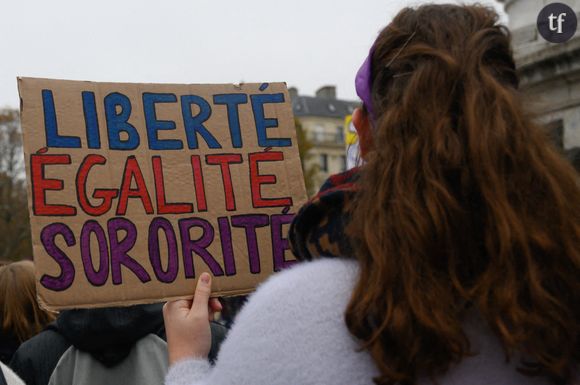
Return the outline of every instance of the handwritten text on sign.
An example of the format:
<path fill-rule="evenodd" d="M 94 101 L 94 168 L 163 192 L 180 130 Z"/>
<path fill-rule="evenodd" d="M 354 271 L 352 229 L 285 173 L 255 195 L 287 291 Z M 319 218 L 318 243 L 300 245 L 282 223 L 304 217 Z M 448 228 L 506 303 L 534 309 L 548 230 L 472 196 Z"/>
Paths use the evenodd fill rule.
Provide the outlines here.
<path fill-rule="evenodd" d="M 40 296 L 48 307 L 58 308 L 136 303 L 190 295 L 194 280 L 202 270 L 216 276 L 215 286 L 218 292 L 231 294 L 247 292 L 267 276 L 293 262 L 285 234 L 296 208 L 305 198 L 291 110 L 285 85 L 280 83 L 232 85 L 173 85 L 100 83 L 21 78 L 19 84 L 22 101 L 22 122 L 24 133 L 35 258 L 38 270 Z"/>

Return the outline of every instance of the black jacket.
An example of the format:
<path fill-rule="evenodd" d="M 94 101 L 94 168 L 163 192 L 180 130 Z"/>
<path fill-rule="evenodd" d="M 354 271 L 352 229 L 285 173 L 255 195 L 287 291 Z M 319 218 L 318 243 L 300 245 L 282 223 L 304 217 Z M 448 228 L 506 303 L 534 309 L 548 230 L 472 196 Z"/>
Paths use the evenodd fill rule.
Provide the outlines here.
<path fill-rule="evenodd" d="M 0 329 L 0 361 L 5 364 L 8 365 L 14 353 L 18 348 L 20 344 L 19 339 L 13 334 Z"/>
<path fill-rule="evenodd" d="M 107 367 L 112 367 L 119 363 L 128 356 L 134 344 L 140 339 L 148 334 L 153 333 L 165 339 L 165 333 L 162 314 L 162 304 L 144 305 L 122 308 L 88 309 L 63 311 L 57 320 L 41 333 L 21 345 L 14 355 L 10 364 L 11 368 L 18 374 L 27 385 L 47 385 L 51 375 L 61 357 L 72 344 L 78 349 L 88 352 L 97 360 Z M 227 329 L 216 323 L 212 323 L 212 347 L 210 353 L 210 360 L 214 360 L 220 345 L 225 337 Z"/>

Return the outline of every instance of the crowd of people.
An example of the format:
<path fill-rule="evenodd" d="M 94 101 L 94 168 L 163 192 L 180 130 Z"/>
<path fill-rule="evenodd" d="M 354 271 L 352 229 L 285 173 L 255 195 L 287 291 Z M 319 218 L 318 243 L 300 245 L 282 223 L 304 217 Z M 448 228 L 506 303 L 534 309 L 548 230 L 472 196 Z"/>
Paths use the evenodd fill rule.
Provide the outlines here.
<path fill-rule="evenodd" d="M 41 309 L 37 302 L 34 265 L 32 261 L 19 261 L 0 267 L 0 312 L 2 323 L 0 334 L 0 357 L 5 381 L 8 385 L 115 384 L 122 380 L 124 384 L 162 384 L 168 368 L 167 347 L 161 304 L 141 305 L 125 307 L 66 310 L 57 315 Z M 212 339 L 209 360 L 215 360 L 220 345 L 225 337 L 227 328 L 218 322 L 211 322 Z"/>
<path fill-rule="evenodd" d="M 580 379 L 580 188 L 578 174 L 528 113 L 521 93 L 508 31 L 493 10 L 480 6 L 454 5 L 426 5 L 404 9 L 381 31 L 355 78 L 356 90 L 363 104 L 352 116 L 360 141 L 362 166 L 331 177 L 316 196 L 303 206 L 290 227 L 289 239 L 299 263 L 267 280 L 246 301 L 232 300 L 231 305 L 242 308 L 237 316 L 211 295 L 211 275 L 201 274 L 192 300 L 119 308 L 66 310 L 57 315 L 42 310 L 36 302 L 33 262 L 16 262 L 0 268 L 0 350 L 3 374 L 0 383 L 33 385 L 110 384 L 338 384 L 577 384 Z M 224 313 L 224 323 L 212 321 L 217 313 Z"/>

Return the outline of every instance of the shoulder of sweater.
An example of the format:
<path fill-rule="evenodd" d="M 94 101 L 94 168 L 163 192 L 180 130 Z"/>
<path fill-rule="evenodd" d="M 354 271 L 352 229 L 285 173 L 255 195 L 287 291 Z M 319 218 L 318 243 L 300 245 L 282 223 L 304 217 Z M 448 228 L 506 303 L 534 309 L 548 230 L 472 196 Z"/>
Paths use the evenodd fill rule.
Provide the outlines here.
<path fill-rule="evenodd" d="M 366 355 L 358 352 L 359 344 L 348 332 L 344 319 L 344 311 L 351 296 L 352 288 L 358 276 L 358 263 L 353 260 L 326 258 L 310 262 L 302 262 L 272 276 L 253 293 L 238 315 L 221 349 L 215 366 L 205 384 L 291 384 L 339 383 L 344 384 L 371 383 L 374 365 Z M 167 382 L 171 385 L 178 385 L 178 382 Z M 340 368 L 333 369 L 338 361 Z"/>
<path fill-rule="evenodd" d="M 298 263 L 283 271 L 275 274 L 259 286 L 256 291 L 252 294 L 242 312 L 248 314 L 264 314 L 264 312 L 276 312 L 281 318 L 296 311 L 301 313 L 311 310 L 320 314 L 325 308 L 343 311 L 349 299 L 358 274 L 358 265 L 356 261 L 340 258 L 325 258 L 314 261 Z"/>
<path fill-rule="evenodd" d="M 358 263 L 354 260 L 339 258 L 323 258 L 317 260 L 298 263 L 287 269 L 275 274 L 258 287 L 257 292 L 263 292 L 283 290 L 290 288 L 294 291 L 318 291 L 335 290 L 341 287 L 348 287 L 349 291 L 352 287 L 352 284 L 358 273 Z"/>

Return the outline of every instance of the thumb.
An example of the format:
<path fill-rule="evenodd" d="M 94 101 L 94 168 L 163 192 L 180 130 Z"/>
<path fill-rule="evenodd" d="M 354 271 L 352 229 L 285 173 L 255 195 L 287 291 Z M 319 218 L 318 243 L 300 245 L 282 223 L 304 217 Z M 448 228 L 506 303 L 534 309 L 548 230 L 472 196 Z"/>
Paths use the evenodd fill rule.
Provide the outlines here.
<path fill-rule="evenodd" d="M 207 272 L 203 272 L 198 280 L 192 304 L 191 311 L 196 313 L 202 315 L 208 316 L 208 304 L 211 292 L 211 277 Z"/>

